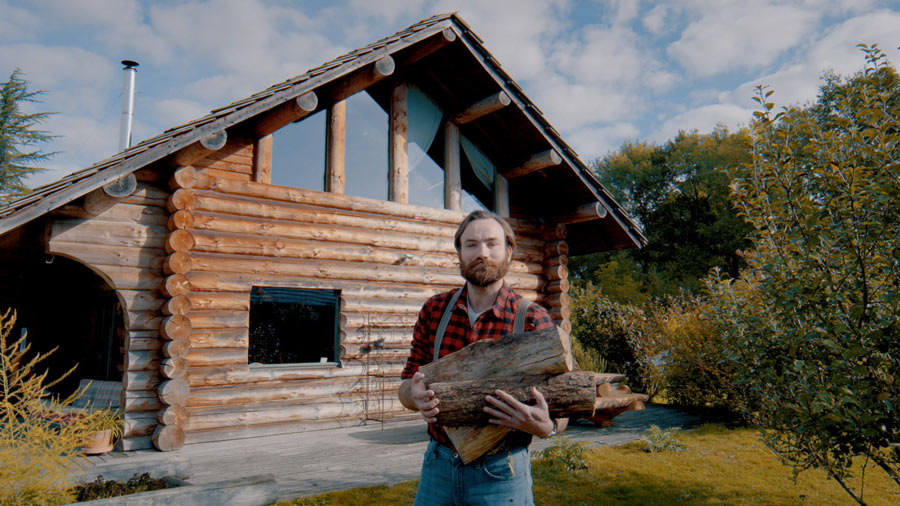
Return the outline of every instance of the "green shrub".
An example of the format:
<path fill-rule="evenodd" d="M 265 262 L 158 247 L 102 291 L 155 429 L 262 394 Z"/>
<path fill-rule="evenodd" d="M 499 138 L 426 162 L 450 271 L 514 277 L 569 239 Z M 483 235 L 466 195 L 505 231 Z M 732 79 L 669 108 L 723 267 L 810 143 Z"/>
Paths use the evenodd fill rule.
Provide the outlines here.
<path fill-rule="evenodd" d="M 642 449 L 649 453 L 656 453 L 668 451 L 684 451 L 684 445 L 676 438 L 680 433 L 680 429 L 676 428 L 663 429 L 652 423 L 649 428 L 642 434 L 644 445 Z"/>
<path fill-rule="evenodd" d="M 535 453 L 535 458 L 546 459 L 554 465 L 557 465 L 568 471 L 574 471 L 588 469 L 587 456 L 590 450 L 588 441 L 574 442 L 564 436 L 559 436 L 553 445 Z"/>
<path fill-rule="evenodd" d="M 98 476 L 93 482 L 84 483 L 77 485 L 74 489 L 78 503 L 93 500 L 120 496 L 168 488 L 168 483 L 163 479 L 154 479 L 150 477 L 149 473 L 144 473 L 139 476 L 136 472 L 132 477 L 125 482 L 110 480 L 104 480 L 102 476 Z"/>

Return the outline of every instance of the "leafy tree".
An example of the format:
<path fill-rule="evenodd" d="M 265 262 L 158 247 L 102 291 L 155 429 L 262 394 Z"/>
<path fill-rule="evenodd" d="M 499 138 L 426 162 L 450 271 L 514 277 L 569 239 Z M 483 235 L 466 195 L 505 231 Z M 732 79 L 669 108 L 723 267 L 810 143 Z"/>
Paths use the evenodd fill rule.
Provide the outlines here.
<path fill-rule="evenodd" d="M 756 232 L 756 249 L 747 256 L 747 268 L 738 281 L 712 280 L 712 314 L 728 345 L 724 358 L 737 372 L 737 386 L 760 402 L 750 416 L 763 430 L 765 443 L 798 472 L 808 468 L 822 468 L 860 504 L 865 504 L 862 490 L 851 487 L 849 479 L 854 457 L 859 457 L 883 470 L 900 487 L 900 240 L 900 77 L 876 46 L 862 46 L 867 62 L 864 70 L 846 80 L 827 75 L 817 103 L 806 109 L 789 108 L 775 113 L 770 91 L 761 86 L 755 99 L 762 105 L 753 127 L 753 160 L 746 173 L 735 175 L 734 191 L 743 213 Z"/>
<path fill-rule="evenodd" d="M 620 303 L 642 303 L 650 296 L 676 294 L 683 289 L 694 291 L 700 288 L 700 281 L 714 266 L 736 276 L 743 262 L 737 251 L 750 247 L 749 235 L 750 227 L 739 214 L 730 196 L 728 171 L 750 161 L 750 137 L 747 131 L 731 133 L 721 125 L 708 134 L 682 132 L 662 147 L 645 143 L 625 143 L 619 151 L 595 162 L 594 169 L 598 177 L 629 213 L 644 226 L 649 243 L 644 249 L 614 254 L 599 254 L 573 260 L 570 265 L 574 277 L 591 281 Z M 636 283 L 641 287 L 637 292 L 625 293 L 620 287 Z M 632 279 L 630 284 L 621 281 L 628 277 Z"/>
<path fill-rule="evenodd" d="M 43 91 L 28 91 L 28 82 L 22 78 L 20 69 L 16 69 L 11 74 L 8 81 L 0 84 L 0 203 L 8 201 L 14 197 L 31 191 L 24 184 L 24 180 L 27 176 L 45 170 L 33 165 L 49 159 L 55 152 L 46 153 L 34 148 L 36 144 L 47 141 L 55 137 L 35 128 L 39 124 L 53 113 L 43 112 L 29 114 L 22 111 L 23 104 L 30 102 L 38 102 L 37 97 Z"/>

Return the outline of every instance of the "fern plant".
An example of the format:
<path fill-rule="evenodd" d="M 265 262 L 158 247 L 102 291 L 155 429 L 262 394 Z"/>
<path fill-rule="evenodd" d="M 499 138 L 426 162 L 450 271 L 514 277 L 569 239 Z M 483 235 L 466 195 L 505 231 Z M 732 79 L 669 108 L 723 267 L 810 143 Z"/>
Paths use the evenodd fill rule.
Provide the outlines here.
<path fill-rule="evenodd" d="M 535 457 L 547 459 L 555 465 L 559 465 L 568 471 L 584 470 L 588 468 L 587 455 L 589 451 L 588 442 L 584 441 L 575 442 L 563 436 L 559 436 L 556 440 L 555 444 L 545 449 L 535 453 Z"/>

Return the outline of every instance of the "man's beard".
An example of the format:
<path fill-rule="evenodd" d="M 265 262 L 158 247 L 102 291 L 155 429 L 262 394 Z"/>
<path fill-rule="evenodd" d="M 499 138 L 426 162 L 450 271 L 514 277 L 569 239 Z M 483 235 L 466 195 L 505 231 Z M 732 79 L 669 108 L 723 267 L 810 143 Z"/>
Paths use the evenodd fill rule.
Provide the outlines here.
<path fill-rule="evenodd" d="M 460 269 L 462 277 L 475 286 L 485 287 L 499 280 L 504 278 L 508 271 L 509 265 L 509 260 L 505 259 L 498 263 L 487 260 L 476 261 L 471 264 L 466 264 L 460 258 Z"/>

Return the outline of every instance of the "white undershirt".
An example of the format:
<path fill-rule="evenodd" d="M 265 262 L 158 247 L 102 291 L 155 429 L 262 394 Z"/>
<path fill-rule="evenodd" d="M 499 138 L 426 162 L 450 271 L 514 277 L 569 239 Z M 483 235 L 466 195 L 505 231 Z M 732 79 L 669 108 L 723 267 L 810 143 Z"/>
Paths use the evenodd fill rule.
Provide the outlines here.
<path fill-rule="evenodd" d="M 466 302 L 468 315 L 470 322 L 470 324 L 473 328 L 475 322 L 480 315 L 487 311 L 487 309 L 483 311 L 479 312 L 474 311 L 468 300 L 468 296 Z"/>

